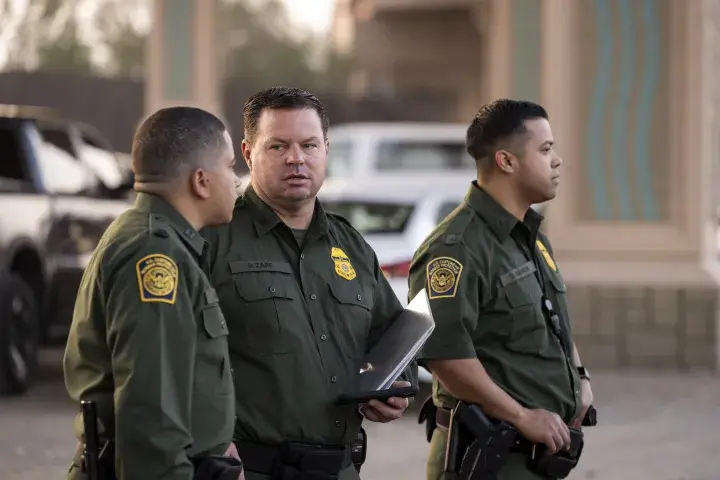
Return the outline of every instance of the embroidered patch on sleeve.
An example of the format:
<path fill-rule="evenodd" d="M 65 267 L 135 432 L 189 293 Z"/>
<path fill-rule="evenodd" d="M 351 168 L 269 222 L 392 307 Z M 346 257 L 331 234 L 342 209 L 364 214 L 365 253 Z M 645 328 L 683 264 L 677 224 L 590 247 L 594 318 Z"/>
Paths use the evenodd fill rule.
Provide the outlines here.
<path fill-rule="evenodd" d="M 540 252 L 543 256 L 547 264 L 553 271 L 557 271 L 557 267 L 553 259 L 547 249 L 541 241 L 537 239 L 536 244 Z"/>
<path fill-rule="evenodd" d="M 162 254 L 151 254 L 144 257 L 137 262 L 136 267 L 140 296 L 140 301 L 148 303 L 155 302 L 171 304 L 175 304 L 178 282 L 178 268 L 175 262 L 167 256 Z"/>
<path fill-rule="evenodd" d="M 462 264 L 453 258 L 449 257 L 437 257 L 428 263 L 426 267 L 429 299 L 452 298 L 456 296 L 458 285 L 463 268 Z"/>

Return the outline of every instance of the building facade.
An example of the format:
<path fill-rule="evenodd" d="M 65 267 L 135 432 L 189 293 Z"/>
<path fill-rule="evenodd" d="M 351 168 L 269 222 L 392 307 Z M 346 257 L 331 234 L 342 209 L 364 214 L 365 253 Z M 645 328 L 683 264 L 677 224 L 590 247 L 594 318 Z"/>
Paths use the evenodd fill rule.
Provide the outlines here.
<path fill-rule="evenodd" d="M 406 89 L 428 84 L 457 92 L 455 115 L 443 120 L 468 122 L 479 106 L 500 96 L 541 102 L 550 113 L 558 150 L 564 159 L 562 190 L 549 209 L 548 228 L 566 282 L 576 341 L 587 365 L 609 368 L 640 367 L 717 369 L 719 362 L 717 226 L 715 206 L 719 204 L 718 88 L 712 79 L 718 70 L 720 6 L 716 1 L 625 0 L 348 0 L 355 23 L 354 46 L 366 89 Z"/>
<path fill-rule="evenodd" d="M 335 36 L 338 44 L 353 49 L 359 65 L 350 93 L 383 92 L 390 97 L 400 91 L 436 96 L 451 106 L 438 114 L 438 120 L 467 122 L 480 105 L 500 96 L 542 102 L 550 114 L 558 149 L 564 159 L 562 188 L 550 207 L 547 225 L 566 284 L 576 341 L 588 368 L 628 368 L 717 369 L 720 364 L 719 282 L 716 208 L 720 203 L 718 166 L 720 161 L 720 86 L 713 75 L 720 72 L 720 1 L 701 0 L 337 0 Z M 191 103 L 221 114 L 219 48 L 215 12 L 217 0 L 171 0 L 155 0 L 155 27 L 149 39 L 147 105 L 149 111 L 168 104 Z"/>

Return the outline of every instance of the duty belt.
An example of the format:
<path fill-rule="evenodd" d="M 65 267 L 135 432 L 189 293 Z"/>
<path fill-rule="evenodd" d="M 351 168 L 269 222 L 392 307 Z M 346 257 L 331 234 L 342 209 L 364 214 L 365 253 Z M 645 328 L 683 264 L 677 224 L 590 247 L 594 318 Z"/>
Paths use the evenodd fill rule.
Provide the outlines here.
<path fill-rule="evenodd" d="M 279 466 L 284 465 L 294 466 L 301 472 L 304 467 L 331 475 L 336 475 L 342 470 L 352 465 L 352 445 L 338 446 L 327 446 L 289 442 L 278 446 L 273 446 L 245 441 L 236 441 L 235 444 L 246 471 L 272 476 L 276 473 Z"/>

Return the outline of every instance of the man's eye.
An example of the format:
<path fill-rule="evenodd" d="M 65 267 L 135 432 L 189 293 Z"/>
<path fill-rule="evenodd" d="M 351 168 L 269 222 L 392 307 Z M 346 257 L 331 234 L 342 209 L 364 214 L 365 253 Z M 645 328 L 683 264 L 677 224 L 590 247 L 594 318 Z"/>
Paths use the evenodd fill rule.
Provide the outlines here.
<path fill-rule="evenodd" d="M 303 148 L 308 149 L 313 148 L 317 148 L 317 145 L 313 143 L 307 143 L 303 145 Z"/>
<path fill-rule="evenodd" d="M 277 145 L 272 145 L 270 148 L 270 149 L 275 150 L 280 150 L 282 147 L 282 145 L 279 145 L 275 144 Z"/>

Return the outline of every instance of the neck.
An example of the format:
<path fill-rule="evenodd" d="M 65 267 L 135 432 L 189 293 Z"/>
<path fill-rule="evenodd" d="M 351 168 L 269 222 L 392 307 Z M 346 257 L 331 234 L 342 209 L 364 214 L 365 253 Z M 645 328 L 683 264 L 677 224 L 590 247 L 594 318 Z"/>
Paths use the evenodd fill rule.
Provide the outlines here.
<path fill-rule="evenodd" d="M 492 178 L 483 179 L 482 177 L 478 177 L 478 184 L 504 208 L 514 216 L 521 221 L 525 218 L 525 215 L 533 202 L 529 202 L 517 193 L 516 189 L 512 188 L 507 184 Z"/>
<path fill-rule="evenodd" d="M 154 185 L 145 184 L 139 187 L 136 183 L 136 191 L 155 195 L 161 198 L 171 205 L 177 212 L 184 217 L 193 228 L 198 231 L 208 225 L 201 213 L 201 209 L 185 195 L 174 193 L 170 193 L 173 189 L 160 184 Z"/>
<path fill-rule="evenodd" d="M 260 199 L 270 207 L 278 216 L 285 225 L 292 229 L 301 230 L 307 230 L 313 218 L 315 206 L 315 198 L 313 197 L 304 201 L 296 202 L 292 202 L 288 205 L 283 205 L 270 199 L 261 188 L 253 184 L 253 189 Z"/>

